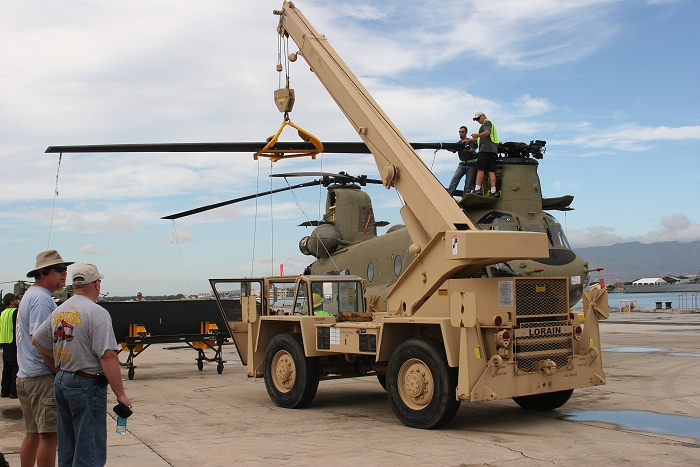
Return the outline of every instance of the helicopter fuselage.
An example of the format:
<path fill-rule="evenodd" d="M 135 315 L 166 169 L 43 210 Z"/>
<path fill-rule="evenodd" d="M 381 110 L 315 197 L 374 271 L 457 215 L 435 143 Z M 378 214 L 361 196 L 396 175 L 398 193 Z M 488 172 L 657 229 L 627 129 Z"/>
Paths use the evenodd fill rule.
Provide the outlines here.
<path fill-rule="evenodd" d="M 464 211 L 480 230 L 530 231 L 547 233 L 550 242 L 549 257 L 529 260 L 518 260 L 486 267 L 478 273 L 478 277 L 569 277 L 569 299 L 572 306 L 580 300 L 584 289 L 588 282 L 588 263 L 572 251 L 562 227 L 554 217 L 544 211 L 539 178 L 537 172 L 538 162 L 533 159 L 518 157 L 502 157 L 497 160 L 497 178 L 501 196 L 499 200 L 477 195 L 468 195 L 458 201 Z M 307 268 L 304 274 L 350 274 L 359 276 L 366 280 L 368 293 L 375 293 L 385 297 L 401 274 L 415 258 L 408 252 L 412 242 L 407 229 L 400 225 L 393 226 L 385 235 L 376 236 L 370 197 L 354 186 L 351 192 L 347 191 L 350 187 L 330 188 L 324 222 L 339 227 L 336 236 L 353 240 L 327 242 L 324 235 L 312 235 L 307 238 L 330 246 L 318 259 Z M 567 210 L 572 197 L 568 198 L 563 209 Z"/>

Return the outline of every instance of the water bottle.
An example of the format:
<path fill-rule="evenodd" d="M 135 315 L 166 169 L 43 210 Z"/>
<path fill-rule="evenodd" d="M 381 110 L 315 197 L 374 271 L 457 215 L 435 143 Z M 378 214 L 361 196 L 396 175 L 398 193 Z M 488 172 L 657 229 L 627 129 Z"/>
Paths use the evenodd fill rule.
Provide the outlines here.
<path fill-rule="evenodd" d="M 123 435 L 126 433 L 126 429 L 127 419 L 123 417 L 119 416 L 117 418 L 116 433 L 119 435 Z"/>

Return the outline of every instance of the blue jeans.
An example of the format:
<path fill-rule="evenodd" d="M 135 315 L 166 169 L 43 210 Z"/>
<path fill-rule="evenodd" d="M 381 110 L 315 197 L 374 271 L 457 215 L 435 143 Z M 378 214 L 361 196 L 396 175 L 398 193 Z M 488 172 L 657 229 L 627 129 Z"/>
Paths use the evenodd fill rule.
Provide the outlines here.
<path fill-rule="evenodd" d="M 54 382 L 57 409 L 58 467 L 97 466 L 103 466 L 106 462 L 106 452 L 107 434 L 106 430 L 107 406 L 107 387 L 95 385 L 92 380 L 83 379 L 72 373 L 59 371 Z"/>
<path fill-rule="evenodd" d="M 469 190 L 473 189 L 476 176 L 476 167 L 474 163 L 460 163 L 457 168 L 454 174 L 447 190 L 450 195 L 453 195 L 462 177 L 466 175 L 463 195 L 467 193 Z"/>

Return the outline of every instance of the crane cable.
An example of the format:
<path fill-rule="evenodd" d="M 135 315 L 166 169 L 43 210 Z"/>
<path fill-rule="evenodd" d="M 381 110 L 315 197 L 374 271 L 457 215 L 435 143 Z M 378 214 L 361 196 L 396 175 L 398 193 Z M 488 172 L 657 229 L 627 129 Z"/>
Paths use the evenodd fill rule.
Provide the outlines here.
<path fill-rule="evenodd" d="M 172 232 L 171 234 L 175 244 L 177 245 L 178 251 L 183 269 L 183 270 L 190 294 L 193 295 L 193 292 L 189 281 L 181 251 L 179 241 L 177 235 L 177 230 L 174 218 L 172 220 Z"/>
<path fill-rule="evenodd" d="M 255 207 L 254 222 L 253 243 L 251 263 L 251 277 L 254 277 L 255 252 L 256 246 L 257 224 L 258 208 L 259 188 L 260 166 L 260 161 L 258 160 L 257 168 L 256 185 Z"/>
<path fill-rule="evenodd" d="M 440 147 L 435 149 L 434 154 L 433 160 L 431 164 L 430 171 L 433 172 L 433 169 L 437 154 L 438 150 L 442 149 L 442 143 L 438 143 L 440 144 Z"/>
<path fill-rule="evenodd" d="M 62 158 L 62 151 L 59 155 L 57 171 L 55 185 L 54 195 L 49 228 L 47 244 L 47 250 L 49 250 L 53 219 L 54 215 L 56 198 L 58 197 L 59 193 L 58 188 L 58 184 L 60 169 Z"/>
<path fill-rule="evenodd" d="M 271 239 L 271 271 L 270 275 L 274 277 L 274 212 L 273 195 L 271 192 L 270 197 L 270 217 Z M 273 188 L 273 166 L 274 162 L 271 158 L 270 163 L 270 192 Z"/>

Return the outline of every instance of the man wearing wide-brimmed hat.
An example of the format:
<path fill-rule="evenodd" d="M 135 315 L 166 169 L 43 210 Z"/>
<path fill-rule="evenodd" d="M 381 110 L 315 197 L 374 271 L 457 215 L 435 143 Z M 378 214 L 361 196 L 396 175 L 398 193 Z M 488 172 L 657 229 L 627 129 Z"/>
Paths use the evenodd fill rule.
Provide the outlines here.
<path fill-rule="evenodd" d="M 22 465 L 55 466 L 57 441 L 56 432 L 56 406 L 54 392 L 54 370 L 43 361 L 40 353 L 32 343 L 32 335 L 56 307 L 51 294 L 65 286 L 67 275 L 67 266 L 74 263 L 65 261 L 56 250 L 48 250 L 37 255 L 35 268 L 27 273 L 27 277 L 35 277 L 35 282 L 24 294 L 17 313 L 16 341 L 17 345 L 19 370 L 16 381 L 17 391 L 24 416 L 26 434 L 20 449 L 20 456 Z"/>

